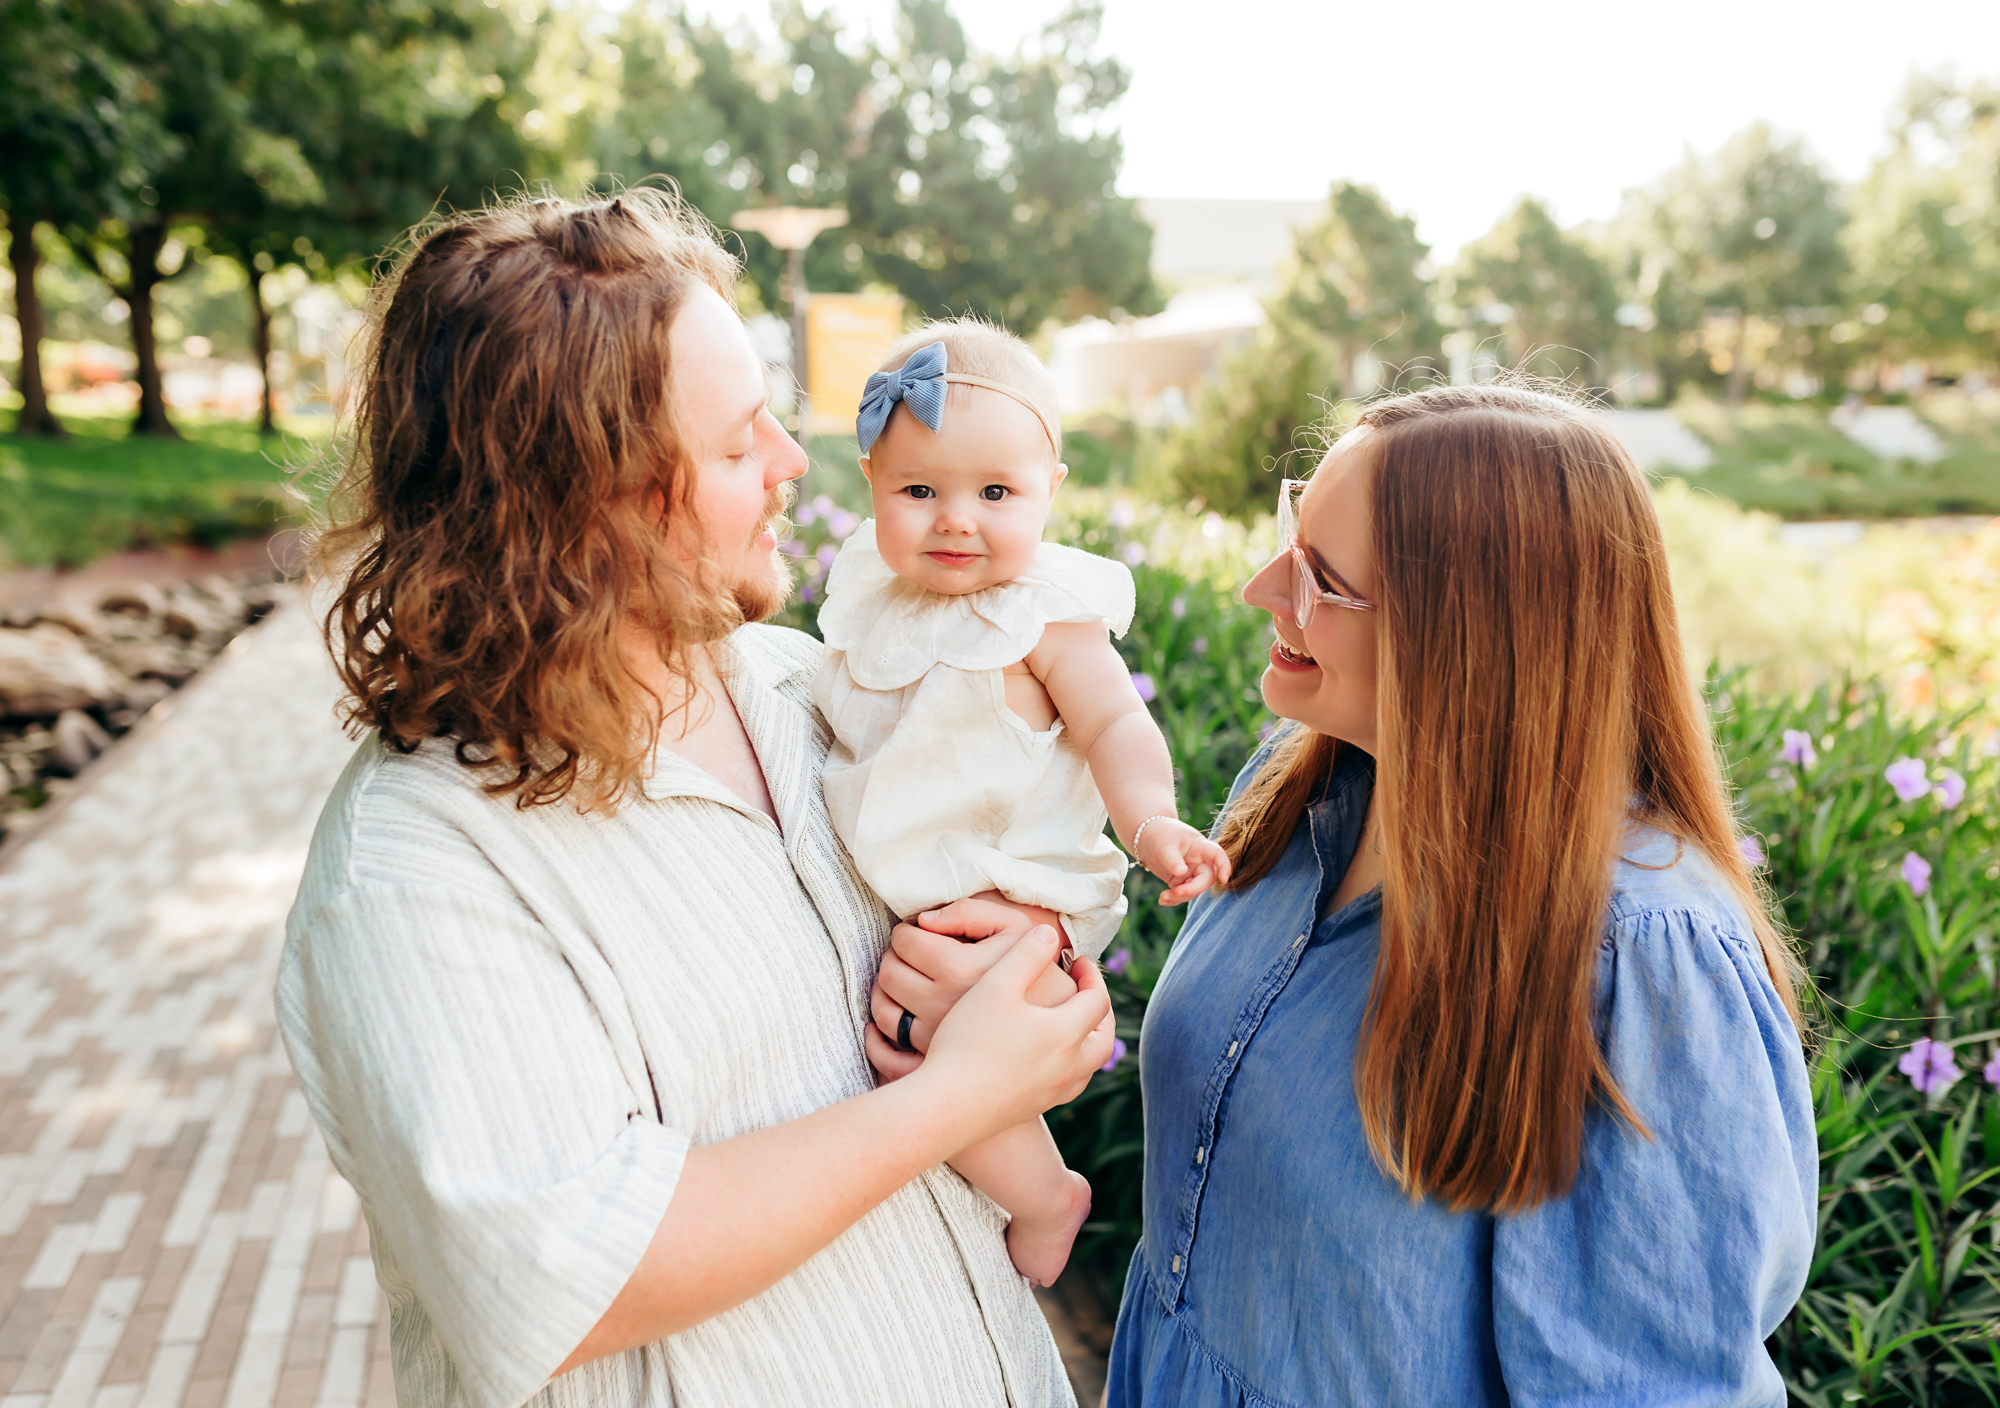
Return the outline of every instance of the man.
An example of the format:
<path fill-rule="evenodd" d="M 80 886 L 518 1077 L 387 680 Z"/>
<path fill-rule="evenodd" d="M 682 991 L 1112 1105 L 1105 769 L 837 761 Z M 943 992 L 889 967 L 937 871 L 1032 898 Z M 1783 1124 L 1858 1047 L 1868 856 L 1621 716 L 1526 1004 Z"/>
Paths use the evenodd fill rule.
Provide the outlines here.
<path fill-rule="evenodd" d="M 808 701 L 818 645 L 797 633 L 754 624 L 786 595 L 775 526 L 804 458 L 766 411 L 762 368 L 726 298 L 736 271 L 704 226 L 672 197 L 639 191 L 592 205 L 520 201 L 453 220 L 422 237 L 376 297 L 351 465 L 322 555 L 342 580 L 327 624 L 353 723 L 372 729 L 326 806 L 292 917 L 277 989 L 281 1029 L 335 1164 L 360 1192 L 391 1313 L 398 1401 L 413 1404 L 1042 1405 L 1072 1402 L 1051 1339 L 1004 1248 L 1002 1216 L 941 1161 L 1077 1092 L 1110 1047 L 1107 996 L 1086 964 L 1068 1001 L 1044 1008 L 1024 996 L 1057 952 L 1053 930 L 1031 930 L 930 1036 L 921 1068 L 877 1090 L 864 1051 L 870 988 L 890 922 L 831 833 L 817 784 L 827 738 Z"/>

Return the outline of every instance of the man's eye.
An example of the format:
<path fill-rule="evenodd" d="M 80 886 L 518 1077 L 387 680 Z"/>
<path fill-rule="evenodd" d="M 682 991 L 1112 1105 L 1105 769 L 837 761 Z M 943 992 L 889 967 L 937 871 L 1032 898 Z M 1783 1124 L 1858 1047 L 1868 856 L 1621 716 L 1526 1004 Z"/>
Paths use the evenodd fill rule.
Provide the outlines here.
<path fill-rule="evenodd" d="M 999 502 L 1004 500 L 1010 492 L 1007 487 L 995 484 L 986 486 L 981 490 L 981 495 L 984 500 L 991 502 Z"/>
<path fill-rule="evenodd" d="M 914 499 L 921 500 L 929 499 L 935 496 L 935 491 L 927 485 L 911 485 L 906 488 L 905 492 Z"/>

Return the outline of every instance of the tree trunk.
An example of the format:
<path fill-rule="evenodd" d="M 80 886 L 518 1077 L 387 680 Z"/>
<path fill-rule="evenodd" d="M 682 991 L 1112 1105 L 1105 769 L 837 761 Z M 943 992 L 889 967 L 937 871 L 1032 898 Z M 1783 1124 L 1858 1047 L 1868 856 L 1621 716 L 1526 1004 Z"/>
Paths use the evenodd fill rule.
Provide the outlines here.
<path fill-rule="evenodd" d="M 1749 370 L 1747 364 L 1747 313 L 1739 312 L 1727 385 L 1728 406 L 1733 410 L 1741 409 L 1746 397 Z"/>
<path fill-rule="evenodd" d="M 21 346 L 20 380 L 23 404 L 14 428 L 19 435 L 62 436 L 65 430 L 49 409 L 40 358 L 40 344 L 44 335 L 44 320 L 36 283 L 40 255 L 35 240 L 35 221 L 18 210 L 10 225 L 10 262 L 15 282 L 17 317 Z"/>
<path fill-rule="evenodd" d="M 263 436 L 275 436 L 273 397 L 270 375 L 271 341 L 271 318 L 261 292 L 262 271 L 252 264 L 248 268 L 250 296 L 253 308 L 254 349 L 257 359 L 262 389 L 260 411 L 259 434 Z"/>
<path fill-rule="evenodd" d="M 128 304 L 140 392 L 139 410 L 132 427 L 133 434 L 176 438 L 180 435 L 169 419 L 164 398 L 155 327 L 153 295 L 155 287 L 164 280 L 158 268 L 158 258 L 166 239 L 163 222 L 133 227 L 129 239 L 129 285 L 120 291 Z"/>

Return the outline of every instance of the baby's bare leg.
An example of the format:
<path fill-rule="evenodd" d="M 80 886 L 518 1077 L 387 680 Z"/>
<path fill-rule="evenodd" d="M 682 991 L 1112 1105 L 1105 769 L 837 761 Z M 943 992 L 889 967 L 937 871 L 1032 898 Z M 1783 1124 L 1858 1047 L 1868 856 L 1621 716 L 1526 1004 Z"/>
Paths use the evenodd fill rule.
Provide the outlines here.
<path fill-rule="evenodd" d="M 1006 1237 L 1010 1256 L 1018 1271 L 1037 1285 L 1051 1285 L 1064 1268 L 1074 1241 L 1091 1205 L 1090 1186 L 1083 1176 L 1067 1169 L 1043 1119 L 1037 1119 L 1005 1130 L 965 1150 L 950 1161 L 953 1168 L 1013 1216 Z"/>

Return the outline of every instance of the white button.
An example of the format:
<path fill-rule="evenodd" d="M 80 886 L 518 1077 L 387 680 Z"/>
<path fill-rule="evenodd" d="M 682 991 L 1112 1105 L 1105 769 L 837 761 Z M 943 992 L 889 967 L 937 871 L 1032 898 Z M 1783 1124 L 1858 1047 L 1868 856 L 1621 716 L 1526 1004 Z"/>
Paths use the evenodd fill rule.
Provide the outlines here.
<path fill-rule="evenodd" d="M 1181 1257 L 1177 1254 L 1173 1259 L 1171 1265 L 1171 1269 L 1174 1274 L 1178 1274 L 1181 1267 Z"/>
<path fill-rule="evenodd" d="M 1199 1165 L 1203 1163 L 1205 1158 L 1205 1146 L 1198 1149 L 1196 1155 L 1195 1162 Z"/>
<path fill-rule="evenodd" d="M 1307 933 L 1302 933 L 1294 940 L 1293 948 L 1299 947 L 1308 937 Z"/>
<path fill-rule="evenodd" d="M 1239 1042 L 1232 1041 L 1227 1053 L 1227 1057 L 1232 1057 L 1237 1053 Z"/>

